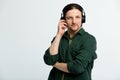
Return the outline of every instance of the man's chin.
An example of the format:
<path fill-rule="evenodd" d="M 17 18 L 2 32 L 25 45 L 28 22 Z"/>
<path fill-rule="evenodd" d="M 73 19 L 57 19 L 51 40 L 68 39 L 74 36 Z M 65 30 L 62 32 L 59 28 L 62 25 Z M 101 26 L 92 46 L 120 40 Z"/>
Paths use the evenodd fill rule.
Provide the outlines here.
<path fill-rule="evenodd" d="M 76 32 L 80 30 L 80 28 L 74 28 L 73 27 L 72 32 Z"/>

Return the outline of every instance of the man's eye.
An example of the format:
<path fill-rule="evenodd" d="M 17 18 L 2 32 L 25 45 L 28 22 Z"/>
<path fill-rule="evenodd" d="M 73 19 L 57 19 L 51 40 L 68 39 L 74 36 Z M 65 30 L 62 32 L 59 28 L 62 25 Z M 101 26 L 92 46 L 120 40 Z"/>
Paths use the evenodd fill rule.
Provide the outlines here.
<path fill-rule="evenodd" d="M 68 19 L 68 20 L 72 18 L 70 17 L 65 18 Z"/>
<path fill-rule="evenodd" d="M 80 16 L 76 16 L 76 18 L 80 18 Z"/>

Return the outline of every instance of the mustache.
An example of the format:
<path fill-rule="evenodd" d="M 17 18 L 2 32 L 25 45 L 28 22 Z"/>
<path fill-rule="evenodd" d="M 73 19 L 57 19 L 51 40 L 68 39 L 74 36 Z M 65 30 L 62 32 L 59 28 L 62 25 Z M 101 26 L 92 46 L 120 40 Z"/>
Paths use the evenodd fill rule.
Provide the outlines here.
<path fill-rule="evenodd" d="M 75 23 L 73 23 L 72 26 L 77 26 L 77 24 Z"/>

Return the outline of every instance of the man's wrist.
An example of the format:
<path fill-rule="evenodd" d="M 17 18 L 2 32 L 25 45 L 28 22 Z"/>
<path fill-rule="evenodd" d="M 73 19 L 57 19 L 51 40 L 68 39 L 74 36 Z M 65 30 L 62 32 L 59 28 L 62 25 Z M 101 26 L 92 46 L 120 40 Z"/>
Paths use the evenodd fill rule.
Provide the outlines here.
<path fill-rule="evenodd" d="M 56 36 L 57 37 L 61 38 L 63 36 L 59 33 L 57 33 Z"/>

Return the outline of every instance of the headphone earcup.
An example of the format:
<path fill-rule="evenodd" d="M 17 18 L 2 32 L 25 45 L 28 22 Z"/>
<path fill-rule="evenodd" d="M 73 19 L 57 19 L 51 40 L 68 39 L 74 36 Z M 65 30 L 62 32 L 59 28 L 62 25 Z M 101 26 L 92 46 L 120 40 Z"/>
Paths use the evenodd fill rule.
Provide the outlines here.
<path fill-rule="evenodd" d="M 82 23 L 85 23 L 85 16 L 86 15 L 82 16 Z"/>

